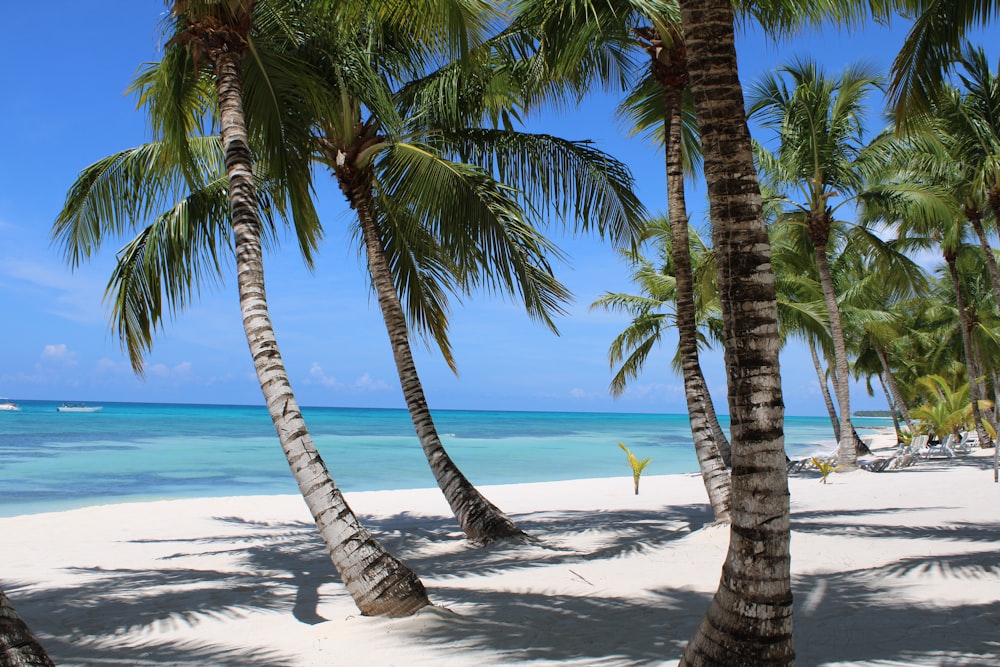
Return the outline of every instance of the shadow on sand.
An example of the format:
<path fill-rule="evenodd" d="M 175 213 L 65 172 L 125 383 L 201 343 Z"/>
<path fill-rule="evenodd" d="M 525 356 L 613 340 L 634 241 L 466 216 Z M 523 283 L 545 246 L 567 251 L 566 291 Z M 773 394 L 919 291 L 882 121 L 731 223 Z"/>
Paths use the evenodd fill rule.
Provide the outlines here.
<path fill-rule="evenodd" d="M 397 516 L 363 520 L 392 552 L 402 557 L 420 576 L 434 581 L 430 592 L 435 602 L 458 610 L 475 608 L 475 614 L 436 612 L 427 623 L 404 626 L 404 641 L 416 644 L 456 643 L 512 662 L 538 660 L 585 665 L 652 665 L 678 658 L 709 604 L 709 595 L 686 588 L 650 588 L 637 600 L 597 591 L 592 596 L 490 590 L 462 580 L 519 569 L 620 557 L 666 546 L 711 523 L 710 510 L 701 504 L 642 511 L 533 513 L 515 517 L 533 540 L 477 549 L 456 538 L 456 526 L 450 518 Z M 321 587 L 339 582 L 312 523 L 256 523 L 232 517 L 218 517 L 227 530 L 212 538 L 168 541 L 177 550 L 155 571 L 91 570 L 84 586 L 40 590 L 10 581 L 0 582 L 59 666 L 162 665 L 200 667 L 205 665 L 259 667 L 295 664 L 294 657 L 228 647 L 221 644 L 181 644 L 124 638 L 125 632 L 153 624 L 194 625 L 205 619 L 237 617 L 260 610 L 292 615 L 302 624 L 326 622 L 319 612 Z M 935 655 L 939 665 L 1000 665 L 1000 602 L 946 608 L 914 605 L 894 598 L 897 580 L 934 569 L 950 580 L 981 582 L 1000 591 L 1000 567 L 990 546 L 1000 541 L 1000 523 L 920 526 L 892 524 L 891 516 L 901 510 L 797 512 L 792 517 L 794 533 L 862 535 L 866 540 L 900 539 L 950 543 L 957 555 L 906 559 L 881 567 L 794 579 L 796 628 L 810 628 L 808 645 L 797 645 L 799 664 L 906 664 Z M 172 562 L 193 554 L 212 553 L 215 546 L 239 564 L 224 571 L 195 569 Z M 568 536 L 593 535 L 592 548 L 577 552 L 564 544 Z M 625 619 L 626 623 L 607 623 L 608 618 Z"/>

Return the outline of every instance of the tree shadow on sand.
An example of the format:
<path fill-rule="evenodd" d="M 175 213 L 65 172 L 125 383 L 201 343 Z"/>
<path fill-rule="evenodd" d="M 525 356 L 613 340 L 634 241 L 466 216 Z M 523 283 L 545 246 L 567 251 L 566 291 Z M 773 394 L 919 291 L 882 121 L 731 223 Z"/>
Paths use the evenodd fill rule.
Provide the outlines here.
<path fill-rule="evenodd" d="M 256 666 L 289 664 L 289 657 L 235 648 L 126 639 L 127 633 L 149 626 L 168 627 L 192 626 L 210 618 L 236 618 L 258 610 L 292 614 L 301 623 L 314 624 L 326 621 L 318 612 L 321 587 L 339 580 L 313 524 L 306 522 L 254 522 L 235 517 L 218 517 L 214 520 L 227 528 L 217 536 L 182 539 L 145 539 L 132 542 L 170 544 L 172 550 L 155 570 L 76 568 L 70 571 L 87 577 L 83 584 L 41 589 L 10 581 L 0 582 L 11 594 L 24 618 L 39 636 L 58 665 L 235 665 Z M 451 517 L 415 517 L 403 514 L 387 518 L 364 519 L 383 543 L 424 577 L 448 579 L 629 554 L 679 538 L 712 519 L 706 507 L 691 505 L 652 511 L 534 513 L 520 518 L 522 527 L 538 536 L 527 543 L 509 542 L 478 549 L 457 537 Z M 561 543 L 568 535 L 591 534 L 601 548 L 578 553 Z M 234 564 L 220 569 L 191 567 L 190 557 L 228 555 Z M 440 552 L 442 541 L 452 545 L 451 551 Z"/>
<path fill-rule="evenodd" d="M 992 552 L 905 559 L 885 566 L 806 578 L 796 583 L 795 627 L 810 626 L 810 642 L 796 642 L 799 664 L 932 664 L 943 666 L 986 667 L 1000 664 L 1000 602 L 957 605 L 925 603 L 916 604 L 900 598 L 898 585 L 893 585 L 893 579 L 935 571 L 949 580 L 964 579 L 980 580 L 982 585 L 996 587 L 1000 571 Z"/>
<path fill-rule="evenodd" d="M 490 590 L 465 579 L 539 567 L 621 557 L 665 546 L 712 522 L 710 509 L 700 504 L 647 511 L 579 512 L 538 512 L 515 517 L 534 539 L 475 548 L 457 536 L 452 518 L 405 515 L 365 520 L 382 542 L 432 583 L 431 599 L 459 612 L 433 611 L 429 622 L 399 626 L 407 641 L 416 644 L 449 643 L 517 661 L 534 659 L 588 665 L 650 665 L 678 657 L 708 606 L 711 593 L 652 585 L 642 595 L 628 598 L 594 588 L 593 595 Z M 292 615 L 302 624 L 322 623 L 319 604 L 322 587 L 339 581 L 311 522 L 257 522 L 218 516 L 219 535 L 187 540 L 144 540 L 172 545 L 156 570 L 100 569 L 77 570 L 87 578 L 79 584 L 44 590 L 11 581 L 0 582 L 59 666 L 151 665 L 265 667 L 294 664 L 294 657 L 224 645 L 224 635 L 218 645 L 164 642 L 154 634 L 128 631 L 155 625 L 192 626 L 211 618 L 234 618 L 261 611 Z M 911 558 L 874 568 L 795 578 L 796 626 L 811 638 L 798 646 L 799 664 L 849 663 L 908 664 L 921 658 L 929 665 L 1000 665 L 996 630 L 1000 625 L 1000 603 L 916 606 L 895 599 L 901 577 L 918 576 L 930 569 L 947 580 L 979 581 L 995 587 L 1000 572 L 989 546 L 996 543 L 1000 524 L 957 523 L 928 526 L 892 524 L 892 514 L 913 508 L 794 513 L 793 531 L 860 535 L 871 540 L 902 538 L 952 544 L 957 555 Z M 228 555 L 227 564 L 198 570 L 199 555 Z M 973 545 L 981 552 L 957 554 Z M 570 547 L 583 537 L 581 549 Z"/>

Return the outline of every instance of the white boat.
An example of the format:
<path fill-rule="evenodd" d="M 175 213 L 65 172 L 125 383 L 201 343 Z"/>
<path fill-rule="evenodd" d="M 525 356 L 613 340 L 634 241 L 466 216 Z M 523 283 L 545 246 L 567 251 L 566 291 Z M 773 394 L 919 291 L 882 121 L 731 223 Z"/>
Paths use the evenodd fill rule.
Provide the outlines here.
<path fill-rule="evenodd" d="M 101 411 L 103 406 L 89 406 L 82 403 L 64 403 L 56 409 L 59 412 L 84 413 L 92 413 Z"/>
<path fill-rule="evenodd" d="M 21 408 L 13 402 L 7 399 L 0 399 L 0 411 L 8 411 L 12 412 L 21 410 Z"/>

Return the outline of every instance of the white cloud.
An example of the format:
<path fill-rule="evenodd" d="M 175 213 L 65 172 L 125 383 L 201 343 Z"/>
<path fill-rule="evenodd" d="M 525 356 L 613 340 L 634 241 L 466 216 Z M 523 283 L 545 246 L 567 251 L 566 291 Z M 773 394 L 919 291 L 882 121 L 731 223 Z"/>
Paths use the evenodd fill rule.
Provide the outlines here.
<path fill-rule="evenodd" d="M 675 400 L 679 397 L 684 397 L 684 389 L 682 384 L 648 383 L 643 384 L 634 384 L 629 386 L 621 397 L 624 399 L 638 399 L 658 401 L 671 401 Z"/>
<path fill-rule="evenodd" d="M 328 387 L 337 388 L 343 386 L 335 377 L 327 376 L 318 362 L 313 362 L 309 371 L 309 378 L 304 382 L 307 384 L 319 384 Z"/>
<path fill-rule="evenodd" d="M 114 360 L 107 357 L 103 357 L 96 363 L 96 370 L 101 373 L 115 374 L 132 373 L 131 365 L 127 361 Z"/>
<path fill-rule="evenodd" d="M 6 256 L 0 259 L 0 274 L 24 284 L 20 289 L 27 293 L 35 293 L 45 297 L 44 301 L 49 305 L 48 312 L 71 321 L 84 324 L 95 324 L 103 322 L 105 318 L 102 302 L 104 282 L 97 268 L 80 269 L 73 271 L 62 265 Z"/>
<path fill-rule="evenodd" d="M 309 377 L 305 380 L 305 384 L 318 384 L 339 391 L 346 391 L 358 393 L 384 391 L 390 388 L 385 381 L 373 379 L 369 373 L 365 373 L 349 384 L 341 381 L 332 376 L 328 376 L 318 362 L 313 362 L 309 371 Z"/>
<path fill-rule="evenodd" d="M 570 390 L 569 394 L 571 398 L 578 399 L 583 399 L 588 400 L 600 397 L 599 393 L 593 392 L 589 392 L 581 388 L 577 387 Z"/>
<path fill-rule="evenodd" d="M 59 344 L 50 344 L 44 346 L 41 356 L 43 360 L 57 363 L 68 366 L 72 366 L 76 365 L 76 353 L 70 351 L 66 344 L 61 343 Z"/>
<path fill-rule="evenodd" d="M 192 370 L 194 365 L 189 361 L 185 361 L 170 367 L 164 364 L 155 364 L 148 367 L 146 373 L 148 377 L 170 380 L 176 383 L 189 382 L 195 379 Z"/>
<path fill-rule="evenodd" d="M 384 391 L 390 387 L 384 381 L 378 380 L 373 380 L 369 373 L 365 373 L 354 382 L 353 387 L 355 390 L 362 391 Z"/>

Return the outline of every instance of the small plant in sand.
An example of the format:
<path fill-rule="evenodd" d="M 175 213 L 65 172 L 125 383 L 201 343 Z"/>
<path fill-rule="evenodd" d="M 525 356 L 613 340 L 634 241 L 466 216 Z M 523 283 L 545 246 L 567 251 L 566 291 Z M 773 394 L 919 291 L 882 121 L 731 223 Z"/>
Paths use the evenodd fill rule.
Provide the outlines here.
<path fill-rule="evenodd" d="M 626 453 L 633 474 L 635 495 L 639 495 L 639 483 L 640 477 L 643 471 L 652 459 L 648 457 L 644 459 L 640 460 L 622 443 L 618 443 L 620 448 Z"/>
<path fill-rule="evenodd" d="M 837 466 L 832 461 L 825 459 L 821 459 L 817 457 L 812 457 L 811 460 L 813 464 L 821 474 L 821 483 L 826 484 L 828 476 L 835 471 Z"/>

